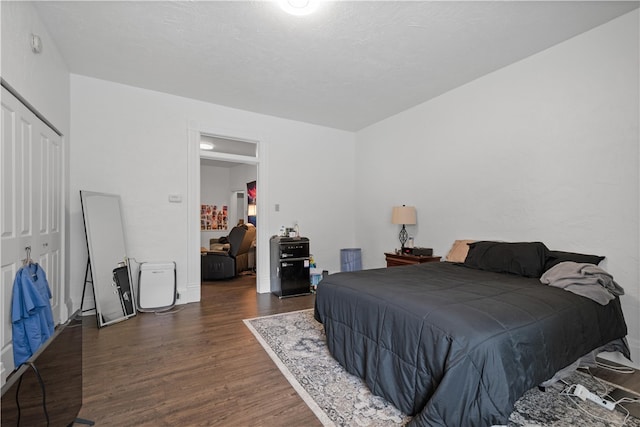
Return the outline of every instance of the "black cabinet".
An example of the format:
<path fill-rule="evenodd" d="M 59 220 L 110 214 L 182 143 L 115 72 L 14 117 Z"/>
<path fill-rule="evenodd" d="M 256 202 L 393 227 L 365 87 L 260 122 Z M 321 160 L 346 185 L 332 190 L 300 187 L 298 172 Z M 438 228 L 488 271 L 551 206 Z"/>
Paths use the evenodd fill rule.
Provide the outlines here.
<path fill-rule="evenodd" d="M 271 292 L 281 298 L 285 297 L 310 294 L 310 281 L 309 270 L 310 264 L 309 239 L 304 237 L 294 238 L 274 236 L 270 240 L 270 266 L 271 272 L 270 276 L 271 288 Z"/>

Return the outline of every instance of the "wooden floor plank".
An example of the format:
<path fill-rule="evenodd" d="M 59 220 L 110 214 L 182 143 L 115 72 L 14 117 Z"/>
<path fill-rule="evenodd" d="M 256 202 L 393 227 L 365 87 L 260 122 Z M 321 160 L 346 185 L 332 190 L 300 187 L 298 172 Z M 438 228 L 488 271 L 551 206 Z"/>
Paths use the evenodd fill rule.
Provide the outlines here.
<path fill-rule="evenodd" d="M 256 294 L 255 277 L 242 276 L 236 280 L 203 283 L 201 302 L 179 306 L 174 314 L 141 313 L 126 321 L 98 329 L 94 317 L 84 317 L 83 404 L 78 417 L 94 420 L 97 426 L 288 426 L 294 425 L 322 426 L 316 417 L 298 395 L 244 324 L 242 319 L 311 308 L 315 299 L 311 295 L 281 300 L 269 294 Z"/>

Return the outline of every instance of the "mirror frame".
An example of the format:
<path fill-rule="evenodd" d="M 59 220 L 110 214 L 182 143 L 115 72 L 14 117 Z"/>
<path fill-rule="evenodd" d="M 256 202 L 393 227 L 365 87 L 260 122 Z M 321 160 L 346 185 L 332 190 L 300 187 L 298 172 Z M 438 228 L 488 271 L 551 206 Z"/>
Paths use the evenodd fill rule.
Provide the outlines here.
<path fill-rule="evenodd" d="M 136 315 L 135 293 L 127 256 L 125 238 L 120 199 L 119 195 L 80 190 L 80 193 L 86 240 L 89 257 L 88 266 L 91 273 L 91 281 L 93 289 L 98 328 L 125 320 Z M 118 269 L 126 266 L 129 291 L 129 295 L 120 288 L 113 277 Z M 130 299 L 131 304 L 125 304 L 126 299 Z"/>

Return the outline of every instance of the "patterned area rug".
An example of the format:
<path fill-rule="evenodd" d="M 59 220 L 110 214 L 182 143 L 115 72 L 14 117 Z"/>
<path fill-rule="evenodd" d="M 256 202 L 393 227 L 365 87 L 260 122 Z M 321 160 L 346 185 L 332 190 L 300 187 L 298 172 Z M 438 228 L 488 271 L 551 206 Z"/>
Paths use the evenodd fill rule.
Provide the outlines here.
<path fill-rule="evenodd" d="M 362 380 L 347 373 L 331 356 L 325 343 L 324 329 L 313 317 L 313 309 L 243 320 L 288 380 L 325 426 L 401 426 L 407 424 L 411 419 L 382 398 L 372 395 Z M 527 392 L 515 405 L 514 411 L 509 418 L 509 426 L 585 426 L 623 426 L 640 427 L 640 421 L 618 410 L 609 411 L 589 401 L 584 402 L 574 397 L 560 394 L 565 384 L 559 383 L 543 392 L 535 388 Z M 593 392 L 611 391 L 611 385 L 595 379 L 587 374 L 576 372 L 566 380 L 569 384 L 580 383 Z"/>

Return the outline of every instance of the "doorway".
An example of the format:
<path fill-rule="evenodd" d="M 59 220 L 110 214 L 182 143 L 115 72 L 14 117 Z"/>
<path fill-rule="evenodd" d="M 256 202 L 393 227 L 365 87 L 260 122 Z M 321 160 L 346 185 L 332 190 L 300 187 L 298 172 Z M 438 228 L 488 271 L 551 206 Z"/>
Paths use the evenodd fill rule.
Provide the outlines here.
<path fill-rule="evenodd" d="M 200 301 L 201 291 L 200 272 L 200 258 L 201 238 L 200 234 L 201 160 L 213 161 L 255 167 L 257 179 L 256 188 L 259 199 L 257 204 L 256 251 L 255 261 L 256 269 L 256 291 L 261 294 L 270 292 L 269 273 L 269 253 L 268 226 L 269 222 L 267 205 L 269 200 L 268 189 L 265 184 L 267 155 L 266 142 L 254 136 L 241 135 L 215 129 L 207 128 L 193 121 L 189 126 L 188 151 L 188 191 L 187 200 L 188 218 L 187 225 L 188 229 L 187 248 L 187 291 L 186 302 L 193 302 Z M 203 137 L 231 141 L 237 141 L 241 144 L 252 144 L 254 149 L 253 155 L 201 150 L 200 143 Z"/>
<path fill-rule="evenodd" d="M 211 224 L 201 223 L 201 246 L 207 248 L 209 239 L 215 239 L 227 235 L 232 228 L 240 223 L 248 223 L 248 209 L 247 190 L 248 184 L 257 180 L 257 166 L 252 164 L 218 161 L 214 161 L 201 157 L 200 164 L 200 205 L 224 212 L 226 220 L 222 223 L 217 222 L 215 228 L 211 229 Z"/>
<path fill-rule="evenodd" d="M 203 281 L 229 280 L 241 276 L 254 277 L 253 284 L 255 288 L 256 255 L 255 238 L 257 229 L 250 222 L 247 197 L 251 186 L 257 181 L 257 165 L 238 162 L 228 162 L 208 159 L 201 154 L 200 165 L 201 169 L 200 176 L 201 196 L 200 200 L 201 212 L 200 231 L 202 248 L 207 250 L 228 251 L 230 256 L 208 254 L 203 256 L 201 265 Z M 240 225 L 249 229 L 245 232 L 231 230 Z"/>

